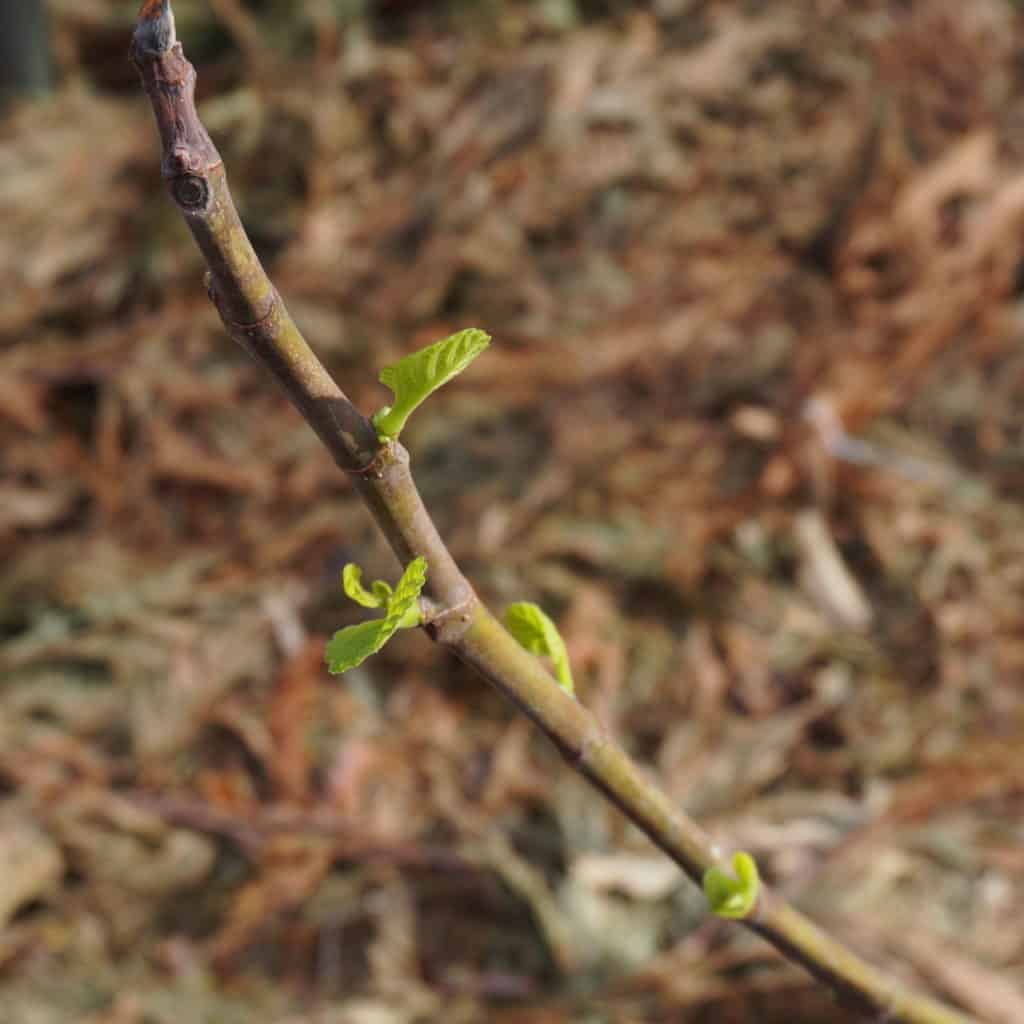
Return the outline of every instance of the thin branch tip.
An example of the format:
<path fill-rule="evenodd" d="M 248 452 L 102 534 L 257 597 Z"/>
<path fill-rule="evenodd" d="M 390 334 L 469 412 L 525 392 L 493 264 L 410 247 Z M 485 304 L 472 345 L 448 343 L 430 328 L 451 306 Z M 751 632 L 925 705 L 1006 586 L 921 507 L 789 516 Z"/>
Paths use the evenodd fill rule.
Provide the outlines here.
<path fill-rule="evenodd" d="M 138 55 L 159 56 L 169 51 L 177 43 L 174 16 L 170 0 L 145 0 L 140 9 L 133 38 L 133 50 Z"/>

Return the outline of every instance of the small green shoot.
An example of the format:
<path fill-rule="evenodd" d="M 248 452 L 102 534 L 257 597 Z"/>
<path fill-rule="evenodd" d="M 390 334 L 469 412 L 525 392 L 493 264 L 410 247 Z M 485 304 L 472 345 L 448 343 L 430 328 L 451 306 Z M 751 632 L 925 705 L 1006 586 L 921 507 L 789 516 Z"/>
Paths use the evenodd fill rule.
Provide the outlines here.
<path fill-rule="evenodd" d="M 520 645 L 531 653 L 551 658 L 559 685 L 570 695 L 574 695 L 574 683 L 565 643 L 554 623 L 538 605 L 530 602 L 519 602 L 509 606 L 505 612 L 504 621 L 507 628 Z"/>
<path fill-rule="evenodd" d="M 748 916 L 756 904 L 760 889 L 760 879 L 756 862 L 750 854 L 741 851 L 734 854 L 732 861 L 733 875 L 718 867 L 711 867 L 703 874 L 702 887 L 712 912 L 718 916 L 731 919 L 740 919 Z"/>
<path fill-rule="evenodd" d="M 393 405 L 384 407 L 373 415 L 372 421 L 381 441 L 397 438 L 411 413 L 432 393 L 468 367 L 472 361 L 486 349 L 492 338 L 479 329 L 466 329 L 410 355 L 381 370 L 380 379 L 394 394 Z"/>
<path fill-rule="evenodd" d="M 350 599 L 364 607 L 371 609 L 385 607 L 393 592 L 391 586 L 382 580 L 375 581 L 372 585 L 372 592 L 365 589 L 362 583 L 362 568 L 356 564 L 350 563 L 344 567 L 342 576 L 344 592 Z"/>
<path fill-rule="evenodd" d="M 427 564 L 424 558 L 418 557 L 407 566 L 397 586 L 394 590 L 384 581 L 376 581 L 369 592 L 362 585 L 362 570 L 357 566 L 350 564 L 343 570 L 343 584 L 346 595 L 364 607 L 385 609 L 384 617 L 347 627 L 335 633 L 326 648 L 325 656 L 330 674 L 340 674 L 362 663 L 366 658 L 380 650 L 397 630 L 417 627 L 421 621 L 418 599 L 427 578 Z"/>

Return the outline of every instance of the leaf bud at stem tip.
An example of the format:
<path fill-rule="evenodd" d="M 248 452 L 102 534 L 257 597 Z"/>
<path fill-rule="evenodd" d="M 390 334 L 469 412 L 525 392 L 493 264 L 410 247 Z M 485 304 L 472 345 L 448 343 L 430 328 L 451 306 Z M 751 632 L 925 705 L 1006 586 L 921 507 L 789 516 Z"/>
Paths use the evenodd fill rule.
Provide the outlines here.
<path fill-rule="evenodd" d="M 170 50 L 177 41 L 174 18 L 170 0 L 144 0 L 140 10 L 133 38 L 133 49 L 139 55 L 160 55 Z"/>

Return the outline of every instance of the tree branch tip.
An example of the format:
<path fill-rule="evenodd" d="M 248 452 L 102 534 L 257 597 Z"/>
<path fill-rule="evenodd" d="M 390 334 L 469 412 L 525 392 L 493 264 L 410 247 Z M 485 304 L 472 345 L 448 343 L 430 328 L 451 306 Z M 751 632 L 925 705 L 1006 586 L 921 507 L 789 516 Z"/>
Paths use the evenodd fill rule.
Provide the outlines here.
<path fill-rule="evenodd" d="M 138 57 L 154 57 L 163 55 L 172 49 L 177 42 L 174 17 L 170 0 L 145 0 L 140 9 L 133 37 L 133 53 Z"/>

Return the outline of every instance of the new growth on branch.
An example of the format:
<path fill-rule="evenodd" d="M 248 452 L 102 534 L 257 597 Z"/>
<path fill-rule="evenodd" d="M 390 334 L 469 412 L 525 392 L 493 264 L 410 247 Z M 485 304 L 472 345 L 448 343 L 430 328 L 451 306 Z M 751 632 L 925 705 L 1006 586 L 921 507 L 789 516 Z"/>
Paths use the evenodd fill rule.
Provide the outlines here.
<path fill-rule="evenodd" d="M 206 260 L 210 294 L 229 335 L 268 371 L 353 482 L 404 569 L 396 588 L 379 580 L 367 591 L 355 566 L 346 570 L 345 591 L 361 604 L 383 610 L 383 616 L 339 632 L 326 653 L 332 670 L 343 671 L 380 647 L 398 630 L 420 625 L 533 720 L 570 764 L 702 888 L 714 913 L 739 920 L 830 987 L 845 1002 L 873 1019 L 923 1024 L 968 1024 L 969 1018 L 907 988 L 830 937 L 761 882 L 755 861 L 744 852 L 732 859 L 672 801 L 606 732 L 593 714 L 574 697 L 567 653 L 553 622 L 535 606 L 515 604 L 506 628 L 478 597 L 438 533 L 415 484 L 408 454 L 397 438 L 408 416 L 433 390 L 465 368 L 490 340 L 482 331 L 461 332 L 389 367 L 380 376 L 395 398 L 371 420 L 358 410 L 327 372 L 300 333 L 256 255 L 236 212 L 221 159 L 200 121 L 194 105 L 195 72 L 178 45 L 170 0 L 145 0 L 134 35 L 133 56 L 154 111 L 163 149 L 162 172 L 172 196 Z M 549 657 L 558 678 L 537 657 Z"/>

